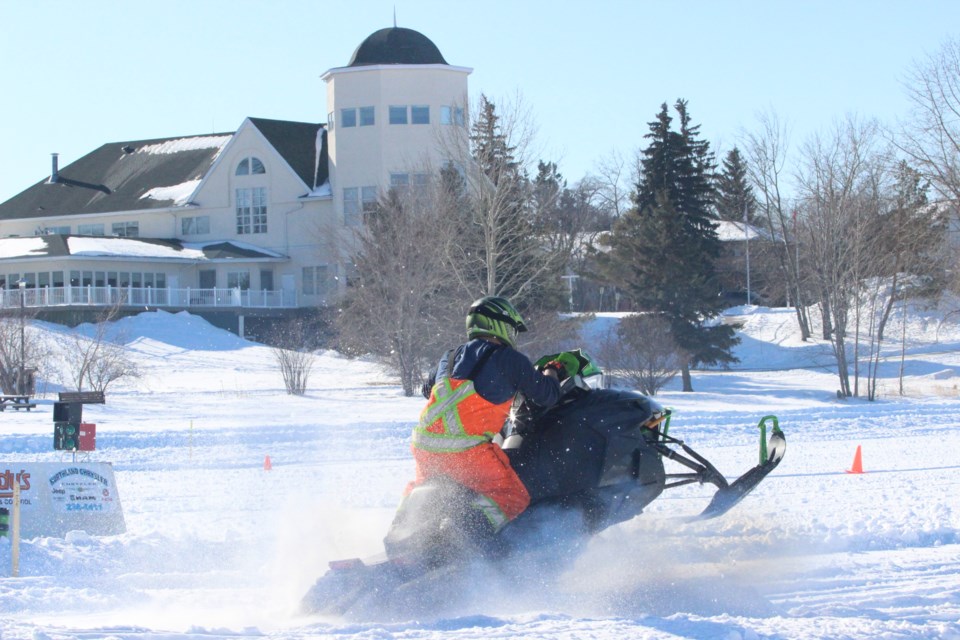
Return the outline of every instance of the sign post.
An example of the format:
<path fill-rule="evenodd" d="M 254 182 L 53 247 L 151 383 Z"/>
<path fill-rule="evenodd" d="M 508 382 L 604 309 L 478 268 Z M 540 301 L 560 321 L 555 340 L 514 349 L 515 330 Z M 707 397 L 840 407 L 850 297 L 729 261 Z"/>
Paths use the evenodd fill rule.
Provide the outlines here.
<path fill-rule="evenodd" d="M 19 482 L 14 482 L 12 490 L 12 495 L 13 503 L 11 506 L 11 526 L 12 530 L 11 535 L 12 556 L 11 563 L 11 573 L 12 577 L 19 577 L 19 553 L 20 531 L 20 489 Z"/>

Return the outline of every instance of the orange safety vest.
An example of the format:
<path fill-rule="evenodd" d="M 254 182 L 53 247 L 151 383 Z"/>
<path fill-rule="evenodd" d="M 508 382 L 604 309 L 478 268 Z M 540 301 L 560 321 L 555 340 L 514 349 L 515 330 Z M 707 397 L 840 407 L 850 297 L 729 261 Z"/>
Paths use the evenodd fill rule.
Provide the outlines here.
<path fill-rule="evenodd" d="M 509 414 L 513 399 L 497 404 L 491 403 L 477 393 L 472 380 L 459 380 L 445 376 L 434 385 L 429 402 L 421 413 L 418 424 L 413 431 L 412 446 L 426 451 L 440 453 L 452 453 L 459 452 L 490 441 L 502 428 Z"/>

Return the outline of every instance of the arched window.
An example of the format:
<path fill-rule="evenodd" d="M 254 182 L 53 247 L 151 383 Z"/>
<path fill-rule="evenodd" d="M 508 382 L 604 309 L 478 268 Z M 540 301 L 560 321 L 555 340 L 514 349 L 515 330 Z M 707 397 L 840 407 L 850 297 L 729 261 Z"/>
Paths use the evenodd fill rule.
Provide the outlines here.
<path fill-rule="evenodd" d="M 240 176 L 245 175 L 262 174 L 266 173 L 264 164 L 256 157 L 244 158 L 238 165 L 235 174 L 235 175 Z"/>

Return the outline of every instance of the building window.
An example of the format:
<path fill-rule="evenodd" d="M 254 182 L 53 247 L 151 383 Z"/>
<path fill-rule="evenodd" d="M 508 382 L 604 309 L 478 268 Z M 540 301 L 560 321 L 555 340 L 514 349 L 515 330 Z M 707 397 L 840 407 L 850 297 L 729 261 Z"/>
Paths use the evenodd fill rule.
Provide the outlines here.
<path fill-rule="evenodd" d="M 128 221 L 124 222 L 112 223 L 111 228 L 112 235 L 120 237 L 139 237 L 139 223 L 136 221 Z"/>
<path fill-rule="evenodd" d="M 341 109 L 340 126 L 344 128 L 351 128 L 357 126 L 357 112 L 356 108 L 345 108 Z"/>
<path fill-rule="evenodd" d="M 335 121 L 335 116 L 333 111 L 332 111 L 328 113 L 328 121 L 327 119 L 328 130 L 333 130 Z"/>
<path fill-rule="evenodd" d="M 377 188 L 374 186 L 367 186 L 363 187 L 356 187 L 344 188 L 343 193 L 344 221 L 345 226 L 360 226 L 363 221 L 361 213 L 369 213 L 373 211 L 377 204 Z"/>
<path fill-rule="evenodd" d="M 235 174 L 235 175 L 239 176 L 260 174 L 264 174 L 266 173 L 264 164 L 256 157 L 244 158 L 238 165 Z"/>
<path fill-rule="evenodd" d="M 361 223 L 359 193 L 359 188 L 355 187 L 343 188 L 343 204 L 344 222 L 345 226 L 359 226 Z"/>
<path fill-rule="evenodd" d="M 440 124 L 445 125 L 465 126 L 464 110 L 462 107 L 450 106 L 440 106 Z"/>
<path fill-rule="evenodd" d="M 250 276 L 249 271 L 244 270 L 242 271 L 231 271 L 227 272 L 227 287 L 232 289 L 234 288 L 238 288 L 242 290 L 246 290 L 250 288 Z"/>
<path fill-rule="evenodd" d="M 377 187 L 373 186 L 361 187 L 361 197 L 362 211 L 365 213 L 370 213 L 376 210 L 377 202 Z"/>
<path fill-rule="evenodd" d="M 71 226 L 67 225 L 61 226 L 51 226 L 43 228 L 41 232 L 37 232 L 46 235 L 53 235 L 58 234 L 65 235 L 69 235 L 71 231 Z"/>
<path fill-rule="evenodd" d="M 105 229 L 104 224 L 78 224 L 78 235 L 105 236 Z"/>
<path fill-rule="evenodd" d="M 193 235 L 206 234 L 210 233 L 210 216 L 198 216 L 196 217 L 185 217 L 181 219 L 181 227 L 182 235 Z"/>
<path fill-rule="evenodd" d="M 375 110 L 373 106 L 368 106 L 359 108 L 359 126 L 373 126 L 375 123 Z"/>
<path fill-rule="evenodd" d="M 391 125 L 400 124 L 407 124 L 408 120 L 407 116 L 408 112 L 407 106 L 389 106 L 389 122 Z"/>
<path fill-rule="evenodd" d="M 406 188 L 412 186 L 415 188 L 421 188 L 427 186 L 430 180 L 430 174 L 426 173 L 390 173 L 390 184 L 391 188 Z"/>
<path fill-rule="evenodd" d="M 260 286 L 261 290 L 274 291 L 274 272 L 270 269 L 260 269 Z"/>
<path fill-rule="evenodd" d="M 216 287 L 216 270 L 212 269 L 198 270 L 198 280 L 199 288 L 204 289 L 212 289 Z"/>
<path fill-rule="evenodd" d="M 429 106 L 419 105 L 415 105 L 411 107 L 411 123 L 415 125 L 420 124 L 430 124 L 429 111 Z"/>
<path fill-rule="evenodd" d="M 315 267 L 303 267 L 301 280 L 302 286 L 302 293 L 305 295 L 313 295 L 315 292 Z"/>
<path fill-rule="evenodd" d="M 267 209 L 266 188 L 260 187 L 256 188 L 236 189 L 236 231 L 238 235 L 261 233 L 267 233 Z"/>
<path fill-rule="evenodd" d="M 315 266 L 302 267 L 302 292 L 306 295 L 318 295 L 325 296 L 336 292 L 337 288 L 337 270 L 336 265 L 321 265 Z"/>

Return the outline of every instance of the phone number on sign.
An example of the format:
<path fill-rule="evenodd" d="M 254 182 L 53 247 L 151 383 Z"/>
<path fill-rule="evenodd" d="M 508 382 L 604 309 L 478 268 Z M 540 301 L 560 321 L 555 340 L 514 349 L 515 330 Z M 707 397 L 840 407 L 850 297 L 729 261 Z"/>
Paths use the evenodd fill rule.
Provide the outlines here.
<path fill-rule="evenodd" d="M 65 505 L 67 511 L 103 511 L 103 504 L 94 504 L 90 503 L 82 504 L 76 504 L 73 503 Z"/>

